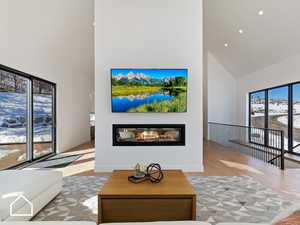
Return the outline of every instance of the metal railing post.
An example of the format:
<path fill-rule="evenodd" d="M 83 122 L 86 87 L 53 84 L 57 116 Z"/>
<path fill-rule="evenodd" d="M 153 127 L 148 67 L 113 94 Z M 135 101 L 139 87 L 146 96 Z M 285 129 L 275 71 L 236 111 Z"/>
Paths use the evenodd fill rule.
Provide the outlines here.
<path fill-rule="evenodd" d="M 284 147 L 284 131 L 281 131 L 281 169 L 284 170 L 285 169 L 284 160 L 284 156 L 285 152 Z"/>

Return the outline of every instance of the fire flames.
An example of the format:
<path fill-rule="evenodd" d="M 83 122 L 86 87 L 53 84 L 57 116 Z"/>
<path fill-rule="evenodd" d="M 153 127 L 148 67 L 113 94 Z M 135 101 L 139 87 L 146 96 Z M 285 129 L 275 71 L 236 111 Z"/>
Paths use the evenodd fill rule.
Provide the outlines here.
<path fill-rule="evenodd" d="M 168 132 L 162 133 L 160 134 L 159 132 L 155 131 L 144 131 L 139 133 L 138 133 L 136 137 L 138 139 L 136 140 L 143 141 L 148 141 L 158 139 L 175 139 L 174 135 L 172 135 L 172 134 Z"/>

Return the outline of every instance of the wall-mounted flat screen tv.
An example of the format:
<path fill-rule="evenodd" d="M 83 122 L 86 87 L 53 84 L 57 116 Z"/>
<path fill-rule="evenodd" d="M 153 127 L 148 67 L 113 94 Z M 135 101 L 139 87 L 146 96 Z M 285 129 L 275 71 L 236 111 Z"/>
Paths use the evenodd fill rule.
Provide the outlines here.
<path fill-rule="evenodd" d="M 147 113 L 160 113 L 183 112 L 187 112 L 187 85 L 188 69 L 111 69 L 112 99 L 112 112 Z"/>

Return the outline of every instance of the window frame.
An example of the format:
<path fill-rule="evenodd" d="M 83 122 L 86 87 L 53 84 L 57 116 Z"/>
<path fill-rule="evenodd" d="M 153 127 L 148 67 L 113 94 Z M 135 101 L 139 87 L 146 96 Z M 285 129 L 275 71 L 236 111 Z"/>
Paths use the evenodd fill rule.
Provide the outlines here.
<path fill-rule="evenodd" d="M 287 134 L 288 140 L 288 152 L 294 154 L 300 154 L 295 152 L 294 153 L 293 138 L 293 134 L 294 130 L 293 123 L 293 94 L 293 89 L 294 85 L 300 84 L 300 81 L 296 81 L 298 82 L 293 82 L 286 84 L 258 90 L 256 91 L 252 91 L 248 93 L 248 109 L 249 107 L 248 115 L 248 119 L 249 127 L 251 127 L 251 95 L 260 92 L 265 92 L 265 127 L 263 128 L 268 129 L 269 127 L 269 109 L 268 105 L 269 101 L 269 91 L 275 89 L 285 87 L 289 88 L 288 89 L 288 136 Z M 268 146 L 268 142 L 267 135 L 265 135 L 265 146 Z M 249 142 L 251 142 L 250 135 L 251 137 L 251 132 L 249 132 Z M 258 143 L 253 142 L 256 144 Z"/>
<path fill-rule="evenodd" d="M 27 73 L 14 69 L 4 65 L 0 64 L 0 70 L 15 74 L 24 78 L 28 79 L 28 89 L 30 93 L 28 93 L 29 97 L 28 96 L 29 101 L 27 104 L 28 110 L 29 108 L 28 121 L 28 126 L 30 135 L 27 139 L 25 144 L 27 145 L 27 157 L 26 161 L 12 166 L 6 169 L 18 168 L 19 167 L 38 160 L 49 157 L 53 155 L 57 154 L 57 117 L 57 109 L 56 105 L 57 97 L 56 95 L 57 91 L 56 87 L 56 83 L 47 80 Z M 33 149 L 34 142 L 33 140 L 34 136 L 33 131 L 34 133 L 33 124 L 33 81 L 34 79 L 37 80 L 44 82 L 52 86 L 53 87 L 52 106 L 53 117 L 52 134 L 53 135 L 52 140 L 53 150 L 52 152 L 42 156 L 34 158 L 33 153 L 34 147 Z"/>
<path fill-rule="evenodd" d="M 267 95 L 267 91 L 265 90 L 261 90 L 257 91 L 254 91 L 249 93 L 249 100 L 248 98 L 249 106 L 249 113 L 248 111 L 249 116 L 248 120 L 249 126 L 249 142 L 254 144 L 263 145 L 263 146 L 267 145 L 267 141 L 266 134 L 264 134 L 264 144 L 259 143 L 254 141 L 252 141 L 251 136 L 251 131 L 252 123 L 251 118 L 252 113 L 251 109 L 251 96 L 254 94 L 262 92 L 264 93 L 265 100 L 264 111 L 264 127 L 261 127 L 261 129 L 265 129 L 266 127 L 266 121 L 268 121 L 267 114 L 267 107 L 266 103 Z M 260 127 L 255 127 L 258 128 Z"/>

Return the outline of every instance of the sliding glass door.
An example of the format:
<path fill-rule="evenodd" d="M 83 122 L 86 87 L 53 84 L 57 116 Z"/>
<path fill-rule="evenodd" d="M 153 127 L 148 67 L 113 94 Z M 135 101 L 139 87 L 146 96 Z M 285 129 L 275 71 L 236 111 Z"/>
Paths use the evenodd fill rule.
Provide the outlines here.
<path fill-rule="evenodd" d="M 28 79 L 6 71 L 0 70 L 0 169 L 2 169 L 22 163 L 28 159 L 27 151 L 27 147 L 26 143 L 28 138 L 28 115 L 29 79 Z"/>
<path fill-rule="evenodd" d="M 29 75 L 4 66 L 0 65 L 0 170 L 9 168 L 38 158 L 55 152 L 55 84 L 35 78 Z"/>
<path fill-rule="evenodd" d="M 53 85 L 41 80 L 33 79 L 33 139 L 33 156 L 35 159 L 54 152 L 54 126 L 54 89 Z"/>

